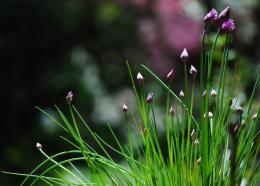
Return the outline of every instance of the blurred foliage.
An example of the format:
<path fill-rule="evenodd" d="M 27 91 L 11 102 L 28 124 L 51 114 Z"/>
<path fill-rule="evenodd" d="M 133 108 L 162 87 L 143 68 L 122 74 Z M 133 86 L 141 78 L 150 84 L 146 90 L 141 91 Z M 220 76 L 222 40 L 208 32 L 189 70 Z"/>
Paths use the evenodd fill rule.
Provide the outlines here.
<path fill-rule="evenodd" d="M 178 65 L 178 56 L 183 45 L 191 49 L 192 63 L 198 64 L 199 56 L 199 46 L 198 41 L 200 30 L 191 30 L 201 26 L 201 18 L 213 5 L 220 9 L 226 6 L 225 1 L 200 1 L 158 0 L 154 1 L 146 0 L 113 0 L 109 1 L 75 0 L 40 0 L 1 0 L 0 5 L 0 60 L 2 65 L 1 70 L 1 102 L 0 106 L 1 120 L 1 150 L 0 169 L 18 172 L 27 172 L 42 159 L 34 147 L 37 140 L 47 147 L 50 154 L 64 148 L 66 145 L 53 136 L 58 136 L 60 130 L 38 112 L 34 107 L 36 105 L 51 111 L 54 104 L 64 107 L 65 103 L 64 98 L 68 90 L 75 92 L 75 104 L 87 119 L 95 130 L 106 133 L 102 126 L 108 121 L 123 138 L 121 107 L 122 103 L 126 102 L 134 109 L 133 95 L 129 88 L 129 80 L 124 62 L 127 58 L 138 71 L 136 64 L 147 63 L 151 66 L 162 76 L 173 66 L 176 70 L 176 83 L 173 90 L 178 90 L 181 86 L 182 81 L 178 77 L 182 72 Z M 237 74 L 236 82 L 241 82 L 238 90 L 247 98 L 252 88 L 253 83 L 256 76 L 255 69 L 259 68 L 260 50 L 260 36 L 259 32 L 260 24 L 258 13 L 260 9 L 259 1 L 240 1 L 232 0 L 230 4 L 238 26 L 232 44 L 232 59 L 230 63 L 230 72 Z M 16 185 L 19 180 L 5 175 L 1 175 L 0 185 Z M 149 87 L 156 90 L 158 98 L 161 92 L 157 85 L 150 83 Z M 220 54 L 216 52 L 216 59 L 220 59 Z M 192 7 L 194 11 L 189 11 L 188 5 Z M 220 48 L 223 43 L 219 42 Z"/>

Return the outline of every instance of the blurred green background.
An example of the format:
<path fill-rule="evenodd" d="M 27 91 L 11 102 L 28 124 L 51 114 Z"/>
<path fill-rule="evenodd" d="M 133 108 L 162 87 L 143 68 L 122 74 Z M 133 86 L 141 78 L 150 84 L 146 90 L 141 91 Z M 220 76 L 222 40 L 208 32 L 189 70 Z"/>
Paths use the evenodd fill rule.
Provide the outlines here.
<path fill-rule="evenodd" d="M 171 68 L 175 68 L 174 90 L 179 90 L 182 86 L 183 69 L 179 63 L 179 55 L 183 48 L 187 48 L 191 57 L 191 63 L 198 67 L 199 55 L 199 41 L 203 26 L 203 18 L 206 12 L 214 7 L 220 11 L 228 5 L 231 5 L 231 14 L 237 25 L 233 38 L 230 54 L 230 74 L 234 74 L 235 79 L 238 84 L 234 91 L 242 102 L 248 99 L 260 64 L 260 18 L 259 14 L 260 4 L 259 0 L 233 0 L 227 1 L 185 0 L 26 0 L 0 0 L 0 28 L 1 98 L 0 111 L 1 115 L 0 156 L 0 170 L 19 172 L 28 172 L 43 159 L 35 147 L 36 142 L 41 142 L 46 150 L 50 154 L 57 152 L 68 147 L 57 137 L 63 134 L 60 128 L 41 114 L 34 106 L 38 106 L 52 113 L 54 103 L 66 110 L 65 95 L 71 89 L 75 95 L 74 103 L 91 126 L 97 131 L 104 133 L 104 138 L 109 141 L 110 136 L 106 136 L 105 125 L 108 121 L 121 137 L 125 141 L 124 120 L 121 110 L 122 103 L 127 103 L 131 109 L 135 110 L 134 97 L 132 92 L 125 62 L 127 59 L 136 72 L 141 71 L 139 64 L 145 64 L 149 66 L 164 79 L 166 74 Z M 0 185 L 16 185 L 21 181 L 20 177 L 0 174 Z M 158 85 L 145 76 L 148 89 L 156 92 L 156 100 L 160 97 L 161 91 Z M 215 52 L 216 62 L 220 59 L 220 53 Z M 259 95 L 256 100 L 255 107 L 260 104 Z"/>

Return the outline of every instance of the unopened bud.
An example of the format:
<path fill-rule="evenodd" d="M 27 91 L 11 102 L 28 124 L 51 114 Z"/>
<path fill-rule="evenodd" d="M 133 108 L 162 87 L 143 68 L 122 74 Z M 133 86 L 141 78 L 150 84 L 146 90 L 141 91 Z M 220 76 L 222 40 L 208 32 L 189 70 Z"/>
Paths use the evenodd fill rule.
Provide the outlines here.
<path fill-rule="evenodd" d="M 198 72 L 197 71 L 196 69 L 192 64 L 189 71 L 191 75 L 195 78 L 196 77 Z"/>
<path fill-rule="evenodd" d="M 235 123 L 230 123 L 229 127 L 229 131 L 232 136 L 235 137 L 237 134 L 239 129 L 239 125 Z"/>
<path fill-rule="evenodd" d="M 128 108 L 126 104 L 123 104 L 122 108 L 123 112 L 127 112 L 128 110 Z"/>
<path fill-rule="evenodd" d="M 144 78 L 140 72 L 138 72 L 137 76 L 137 80 L 140 84 L 141 83 L 144 81 Z"/>
<path fill-rule="evenodd" d="M 205 23 L 212 22 L 216 21 L 218 18 L 218 12 L 214 9 L 212 9 L 209 13 L 208 12 L 204 18 L 204 21 Z"/>
<path fill-rule="evenodd" d="M 42 149 L 42 145 L 41 144 L 37 142 L 36 145 L 37 150 L 38 149 Z"/>
<path fill-rule="evenodd" d="M 257 117 L 257 113 L 256 113 L 252 116 L 252 120 L 255 121 Z"/>
<path fill-rule="evenodd" d="M 185 97 L 185 95 L 183 91 L 181 90 L 179 94 L 180 97 L 183 98 Z"/>
<path fill-rule="evenodd" d="M 154 95 L 151 91 L 148 95 L 146 100 L 148 104 L 149 104 L 153 103 L 154 99 Z"/>
<path fill-rule="evenodd" d="M 174 74 L 174 70 L 172 68 L 171 70 L 167 75 L 167 79 L 170 80 L 173 78 Z"/>
<path fill-rule="evenodd" d="M 202 95 L 204 97 L 206 97 L 207 91 L 205 89 Z"/>
<path fill-rule="evenodd" d="M 228 20 L 230 17 L 230 7 L 229 6 L 227 7 L 221 11 L 218 17 L 218 20 L 221 22 Z"/>
<path fill-rule="evenodd" d="M 213 118 L 213 113 L 209 111 L 208 114 L 208 118 Z M 206 113 L 204 113 L 204 118 L 206 118 Z"/>
<path fill-rule="evenodd" d="M 237 106 L 236 112 L 240 114 L 241 116 L 243 113 L 243 108 L 239 106 L 238 108 Z"/>
<path fill-rule="evenodd" d="M 72 91 L 69 91 L 66 97 L 66 100 L 68 104 L 72 104 L 71 103 L 73 99 L 73 95 Z"/>
<path fill-rule="evenodd" d="M 186 63 L 187 62 L 189 58 L 188 53 L 186 48 L 184 48 L 182 52 L 180 57 L 182 61 L 182 62 Z"/>
<path fill-rule="evenodd" d="M 211 95 L 212 97 L 216 97 L 217 95 L 217 93 L 215 89 L 212 89 L 211 91 Z"/>
<path fill-rule="evenodd" d="M 171 116 L 174 116 L 175 114 L 173 106 L 171 106 L 170 109 L 169 114 L 170 112 Z"/>
<path fill-rule="evenodd" d="M 191 137 L 192 141 L 195 141 L 197 137 L 194 129 L 193 129 L 191 133 Z"/>
<path fill-rule="evenodd" d="M 197 158 L 196 164 L 199 165 L 200 165 L 202 160 L 201 161 L 201 156 L 198 160 Z"/>

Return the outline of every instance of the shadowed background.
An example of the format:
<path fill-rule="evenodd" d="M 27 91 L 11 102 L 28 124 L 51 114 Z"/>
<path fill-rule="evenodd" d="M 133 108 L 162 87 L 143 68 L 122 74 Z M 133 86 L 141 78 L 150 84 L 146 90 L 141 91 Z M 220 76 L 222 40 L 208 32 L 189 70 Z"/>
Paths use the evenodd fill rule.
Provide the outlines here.
<path fill-rule="evenodd" d="M 238 86 L 235 90 L 242 102 L 249 97 L 260 63 L 260 36 L 259 32 L 260 24 L 259 16 L 260 4 L 258 0 L 231 0 L 228 4 L 224 1 L 168 0 L 115 0 L 111 1 L 93 0 L 1 0 L 0 5 L 0 27 L 1 101 L 0 108 L 1 118 L 0 169 L 17 172 L 28 172 L 43 159 L 35 147 L 36 142 L 41 142 L 48 153 L 52 154 L 67 147 L 58 137 L 62 133 L 61 129 L 37 110 L 34 106 L 38 106 L 52 113 L 55 104 L 66 110 L 65 95 L 71 89 L 75 94 L 74 103 L 89 123 L 95 130 L 107 134 L 103 124 L 110 123 L 120 137 L 125 140 L 124 129 L 124 118 L 120 107 L 125 102 L 134 110 L 134 99 L 125 63 L 127 59 L 135 70 L 135 74 L 141 69 L 139 64 L 145 64 L 149 66 L 164 79 L 166 74 L 171 68 L 175 68 L 174 90 L 179 90 L 182 86 L 183 70 L 179 60 L 179 55 L 184 47 L 188 49 L 193 65 L 198 66 L 199 56 L 199 42 L 203 27 L 203 18 L 206 12 L 213 7 L 221 11 L 227 4 L 231 6 L 231 14 L 237 25 L 230 53 L 230 69 L 235 73 Z M 22 179 L 18 177 L 0 174 L 0 185 L 17 185 Z M 145 76 L 148 89 L 154 91 L 158 100 L 161 94 L 161 90 L 151 78 Z M 103 135 L 108 142 L 111 136 Z M 219 59 L 220 54 L 216 53 L 215 59 Z M 259 105 L 259 95 L 255 103 Z"/>

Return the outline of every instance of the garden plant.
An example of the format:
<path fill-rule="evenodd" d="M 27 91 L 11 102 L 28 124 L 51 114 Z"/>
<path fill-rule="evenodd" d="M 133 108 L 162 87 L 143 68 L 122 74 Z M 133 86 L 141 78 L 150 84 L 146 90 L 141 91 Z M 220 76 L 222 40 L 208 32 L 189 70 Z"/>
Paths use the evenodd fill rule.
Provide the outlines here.
<path fill-rule="evenodd" d="M 257 126 L 260 122 L 260 108 L 254 109 L 252 105 L 260 77 L 259 72 L 249 102 L 240 105 L 231 88 L 226 85 L 229 61 L 229 48 L 235 28 L 235 23 L 230 17 L 230 8 L 226 7 L 220 14 L 213 8 L 204 18 L 204 29 L 201 39 L 201 48 L 200 61 L 198 71 L 189 59 L 188 49 L 184 49 L 180 56 L 179 61 L 182 65 L 184 70 L 184 88 L 177 93 L 173 91 L 175 69 L 170 70 L 162 81 L 154 72 L 145 66 L 141 65 L 144 72 L 134 75 L 128 62 L 126 62 L 137 105 L 138 115 L 132 112 L 128 106 L 122 103 L 122 113 L 125 117 L 125 129 L 128 134 L 127 144 L 122 143 L 117 136 L 116 132 L 108 125 L 110 136 L 115 142 L 113 146 L 107 142 L 95 131 L 89 125 L 73 104 L 73 93 L 69 92 L 66 97 L 69 111 L 67 115 L 56 106 L 57 117 L 37 107 L 42 112 L 56 123 L 66 134 L 60 138 L 71 146 L 71 150 L 67 150 L 53 155 L 48 154 L 48 147 L 37 143 L 36 147 L 46 159 L 28 174 L 8 172 L 3 173 L 26 177 L 20 185 L 113 185 L 117 186 L 128 185 L 159 185 L 167 186 L 182 185 L 257 185 L 259 181 L 259 150 L 260 146 L 258 138 L 259 134 Z M 163 132 L 158 129 L 158 121 L 156 112 L 153 106 L 157 100 L 155 94 L 147 90 L 145 80 L 150 76 L 165 89 L 165 102 L 164 115 L 162 120 Z M 220 65 L 215 64 L 214 56 L 220 36 L 225 39 L 225 44 L 220 49 L 222 55 Z M 87 130 L 89 135 L 103 153 L 99 153 L 81 134 L 82 126 Z M 115 159 L 108 153 L 112 151 L 121 158 Z M 219 70 L 218 72 L 214 69 L 217 65 Z M 198 84 L 199 91 L 195 91 Z M 194 108 L 197 103 L 198 109 Z"/>

